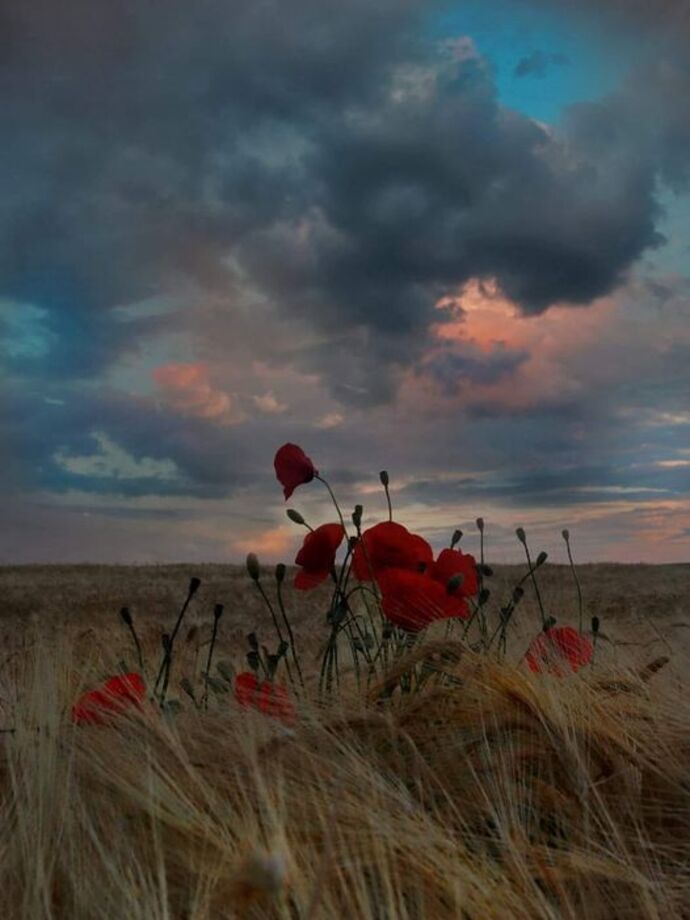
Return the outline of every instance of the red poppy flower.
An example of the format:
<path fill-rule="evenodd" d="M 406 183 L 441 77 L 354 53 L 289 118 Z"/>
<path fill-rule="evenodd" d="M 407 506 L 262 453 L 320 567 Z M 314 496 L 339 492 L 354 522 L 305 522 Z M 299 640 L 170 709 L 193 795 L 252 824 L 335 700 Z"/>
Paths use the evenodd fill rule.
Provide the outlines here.
<path fill-rule="evenodd" d="M 427 574 L 401 569 L 390 568 L 381 571 L 377 580 L 382 593 L 382 606 L 384 615 L 395 625 L 411 632 L 417 632 L 435 620 L 455 617 L 466 618 L 469 614 L 469 609 L 465 600 L 455 595 L 449 595 L 444 586 Z"/>
<path fill-rule="evenodd" d="M 554 627 L 536 636 L 530 645 L 525 657 L 529 669 L 535 673 L 546 672 L 562 677 L 568 669 L 574 673 L 591 661 L 593 654 L 593 648 L 591 642 L 572 627 Z"/>
<path fill-rule="evenodd" d="M 129 708 L 140 708 L 146 692 L 146 687 L 143 679 L 139 673 L 132 672 L 119 676 L 111 677 L 99 688 L 84 693 L 75 703 L 72 708 L 72 720 L 80 724 L 106 724 L 113 715 L 121 714 Z"/>
<path fill-rule="evenodd" d="M 284 495 L 286 500 L 290 497 L 297 486 L 310 482 L 318 473 L 311 460 L 298 445 L 287 443 L 278 450 L 274 459 L 274 465 L 277 478 L 283 487 Z"/>
<path fill-rule="evenodd" d="M 235 677 L 234 691 L 237 702 L 244 708 L 255 708 L 268 716 L 290 724 L 294 723 L 296 717 L 295 708 L 286 689 L 267 680 L 259 682 L 255 674 L 251 672 L 243 672 Z"/>
<path fill-rule="evenodd" d="M 459 596 L 470 597 L 477 594 L 479 588 L 475 557 L 470 554 L 465 554 L 458 550 L 443 549 L 429 571 L 431 576 L 445 587 L 452 578 L 457 575 L 463 575 L 463 580 L 456 592 Z"/>
<path fill-rule="evenodd" d="M 389 568 L 403 569 L 418 572 L 423 568 L 431 565 L 433 561 L 433 551 L 428 542 L 398 523 L 389 521 L 377 524 L 363 532 L 362 536 L 353 553 L 353 573 L 360 580 L 371 580 L 372 576 L 377 580 L 380 573 Z"/>
<path fill-rule="evenodd" d="M 305 536 L 303 544 L 296 557 L 295 563 L 303 568 L 295 576 L 294 584 L 297 589 L 306 590 L 314 587 L 326 579 L 334 566 L 336 553 L 345 533 L 342 524 L 323 524 Z"/>
<path fill-rule="evenodd" d="M 235 698 L 242 707 L 247 708 L 256 705 L 259 685 L 256 675 L 252 672 L 244 672 L 235 676 L 234 687 Z"/>
<path fill-rule="evenodd" d="M 259 692 L 258 706 L 261 712 L 272 718 L 277 719 L 287 724 L 294 724 L 296 717 L 295 707 L 285 687 L 264 680 Z"/>

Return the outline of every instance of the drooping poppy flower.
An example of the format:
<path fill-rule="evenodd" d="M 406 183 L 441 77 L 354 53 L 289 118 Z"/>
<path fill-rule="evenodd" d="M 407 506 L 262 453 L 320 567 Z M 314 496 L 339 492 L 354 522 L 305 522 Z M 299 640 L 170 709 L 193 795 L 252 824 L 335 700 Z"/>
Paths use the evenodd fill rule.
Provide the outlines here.
<path fill-rule="evenodd" d="M 298 445 L 287 443 L 276 452 L 274 460 L 274 465 L 277 479 L 283 487 L 284 495 L 286 500 L 290 497 L 297 486 L 310 482 L 318 473 L 311 460 Z"/>
<path fill-rule="evenodd" d="M 329 575 L 334 565 L 337 550 L 344 536 L 345 532 L 341 524 L 323 524 L 307 534 L 294 562 L 303 568 L 296 574 L 294 582 L 295 587 L 302 590 L 306 590 L 314 587 L 324 581 Z"/>
<path fill-rule="evenodd" d="M 143 679 L 139 673 L 133 672 L 109 678 L 101 687 L 88 691 L 80 696 L 73 706 L 71 712 L 73 721 L 79 724 L 106 724 L 113 716 L 124 713 L 127 709 L 140 708 L 146 693 L 146 687 Z"/>
<path fill-rule="evenodd" d="M 525 659 L 530 670 L 536 673 L 547 672 L 561 677 L 568 671 L 576 672 L 591 661 L 593 654 L 593 647 L 591 642 L 570 626 L 554 627 L 541 633 L 534 638 L 526 654 Z"/>
<path fill-rule="evenodd" d="M 469 614 L 469 608 L 464 598 L 448 594 L 446 588 L 427 574 L 403 569 L 388 568 L 380 572 L 377 580 L 381 590 L 383 613 L 390 622 L 410 632 L 417 632 L 436 620 L 456 617 L 465 619 Z"/>
<path fill-rule="evenodd" d="M 259 681 L 253 672 L 243 672 L 235 676 L 234 689 L 235 697 L 240 706 L 244 708 L 254 708 L 268 716 L 290 724 L 294 723 L 296 716 L 294 705 L 286 689 L 267 680 Z"/>
<path fill-rule="evenodd" d="M 363 532 L 362 536 L 353 553 L 353 573 L 360 580 L 378 579 L 379 574 L 389 568 L 402 569 L 417 572 L 431 565 L 433 561 L 433 551 L 428 542 L 418 535 L 412 533 L 402 525 L 391 521 L 386 521 L 375 525 Z"/>
<path fill-rule="evenodd" d="M 457 590 L 457 594 L 463 597 L 471 597 L 477 594 L 479 587 L 475 558 L 470 554 L 466 554 L 458 550 L 443 549 L 430 569 L 430 576 L 438 581 L 445 587 L 451 579 L 458 575 L 462 575 L 463 579 Z"/>

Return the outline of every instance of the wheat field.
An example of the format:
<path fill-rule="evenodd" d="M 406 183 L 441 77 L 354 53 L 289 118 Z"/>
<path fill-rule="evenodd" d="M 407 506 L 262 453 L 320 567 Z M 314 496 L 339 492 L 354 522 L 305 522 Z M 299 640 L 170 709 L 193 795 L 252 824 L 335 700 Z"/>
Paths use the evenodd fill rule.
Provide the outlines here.
<path fill-rule="evenodd" d="M 564 679 L 531 673 L 519 663 L 534 623 L 534 600 L 529 592 L 512 628 L 506 661 L 476 654 L 467 645 L 432 628 L 420 644 L 360 688 L 345 666 L 339 695 L 319 700 L 314 684 L 324 635 L 322 592 L 286 594 L 308 679 L 291 727 L 235 704 L 232 693 L 212 695 L 208 710 L 198 711 L 178 688 L 181 676 L 197 677 L 203 666 L 214 602 L 225 603 L 217 654 L 241 669 L 249 629 L 271 642 L 271 621 L 244 569 L 220 566 L 104 567 L 21 567 L 0 569 L 2 648 L 0 676 L 0 916 L 10 918 L 139 918 L 453 918 L 588 918 L 690 918 L 690 701 L 688 690 L 690 566 L 594 566 L 580 566 L 587 621 L 595 613 L 602 621 L 595 666 Z M 69 710 L 77 694 L 135 659 L 117 610 L 129 604 L 150 662 L 158 652 L 160 631 L 174 619 L 192 573 L 203 580 L 188 616 L 170 687 L 183 708 L 163 715 L 151 705 L 106 726 L 74 726 Z M 559 622 L 575 623 L 577 612 L 569 569 L 546 565 L 540 579 L 545 603 Z M 426 675 L 417 693 L 390 693 L 390 687 L 413 667 Z M 493 577 L 496 597 L 509 588 L 520 567 L 501 567 Z"/>

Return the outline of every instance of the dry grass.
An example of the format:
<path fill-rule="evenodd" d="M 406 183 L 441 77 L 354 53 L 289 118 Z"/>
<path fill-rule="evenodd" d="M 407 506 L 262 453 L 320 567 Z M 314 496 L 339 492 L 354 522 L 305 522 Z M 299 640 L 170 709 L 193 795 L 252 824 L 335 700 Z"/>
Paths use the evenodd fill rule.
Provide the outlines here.
<path fill-rule="evenodd" d="M 602 609 L 620 596 L 631 608 L 604 614 L 604 631 L 637 641 L 646 628 L 655 637 L 650 648 L 604 643 L 596 669 L 562 681 L 475 656 L 458 644 L 430 640 L 413 654 L 431 673 L 421 692 L 385 699 L 380 687 L 359 694 L 351 685 L 336 703 L 319 705 L 310 691 L 299 703 L 299 720 L 293 729 L 236 706 L 227 695 L 216 698 L 207 714 L 189 708 L 171 719 L 149 710 L 112 727 L 73 727 L 68 709 L 78 691 L 112 670 L 128 643 L 113 614 L 126 601 L 141 618 L 150 617 L 148 647 L 165 612 L 168 625 L 191 572 L 181 567 L 147 580 L 145 570 L 98 570 L 89 582 L 83 570 L 32 570 L 35 599 L 26 587 L 27 570 L 5 570 L 5 653 L 1 670 L 2 723 L 17 730 L 0 736 L 0 916 L 11 918 L 146 918 L 282 917 L 287 918 L 593 918 L 690 918 L 690 705 L 682 666 L 686 652 L 672 624 L 687 615 L 688 567 L 674 567 L 671 573 L 622 571 L 617 585 L 605 571 L 599 596 Z M 236 641 L 257 620 L 266 631 L 266 621 L 240 572 L 216 567 L 199 573 L 205 583 L 194 614 L 204 632 L 210 603 L 226 600 L 222 655 L 238 657 Z M 573 604 L 565 570 L 553 568 L 542 582 L 551 604 L 567 603 L 571 623 Z M 313 624 L 318 598 L 314 608 L 297 621 L 310 664 L 318 645 Z M 673 661 L 659 675 L 639 677 L 639 665 L 667 652 Z M 180 673 L 198 669 L 197 639 L 186 644 Z M 585 570 L 583 581 L 590 604 L 594 603 L 597 572 Z M 25 614 L 13 606 L 12 593 L 36 602 Z M 165 606 L 150 607 L 158 595 Z"/>

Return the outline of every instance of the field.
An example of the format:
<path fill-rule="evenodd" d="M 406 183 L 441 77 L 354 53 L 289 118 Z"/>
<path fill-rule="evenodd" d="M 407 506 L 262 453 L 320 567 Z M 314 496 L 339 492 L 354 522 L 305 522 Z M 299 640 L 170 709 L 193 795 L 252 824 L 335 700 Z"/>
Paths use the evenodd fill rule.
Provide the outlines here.
<path fill-rule="evenodd" d="M 478 655 L 437 623 L 422 642 L 358 690 L 348 659 L 344 659 L 340 694 L 320 701 L 314 685 L 325 637 L 326 590 L 285 593 L 307 680 L 291 725 L 237 705 L 231 693 L 211 694 L 208 710 L 197 710 L 178 686 L 182 675 L 197 683 L 206 659 L 214 603 L 225 604 L 215 657 L 243 670 L 247 633 L 255 629 L 260 642 L 275 646 L 271 620 L 244 568 L 225 566 L 95 567 L 7 567 L 0 570 L 2 665 L 0 672 L 0 916 L 11 918 L 188 918 L 273 917 L 296 918 L 585 918 L 595 920 L 690 917 L 690 566 L 632 566 L 602 564 L 579 567 L 587 629 L 593 614 L 602 620 L 594 665 L 564 679 L 530 672 L 519 662 L 540 621 L 531 586 L 510 627 L 507 660 Z M 163 716 L 152 706 L 105 726 L 72 725 L 69 708 L 79 693 L 116 671 L 120 662 L 136 667 L 135 651 L 117 610 L 129 606 L 148 662 L 160 654 L 160 633 L 173 624 L 193 574 L 202 580 L 185 620 L 169 689 L 184 708 Z M 538 574 L 545 607 L 562 624 L 578 625 L 577 599 L 569 568 L 545 564 Z M 499 567 L 489 582 L 497 600 L 507 596 L 525 567 Z M 413 667 L 427 678 L 415 693 L 389 693 L 396 678 Z M 272 571 L 266 570 L 261 582 L 272 593 Z"/>

